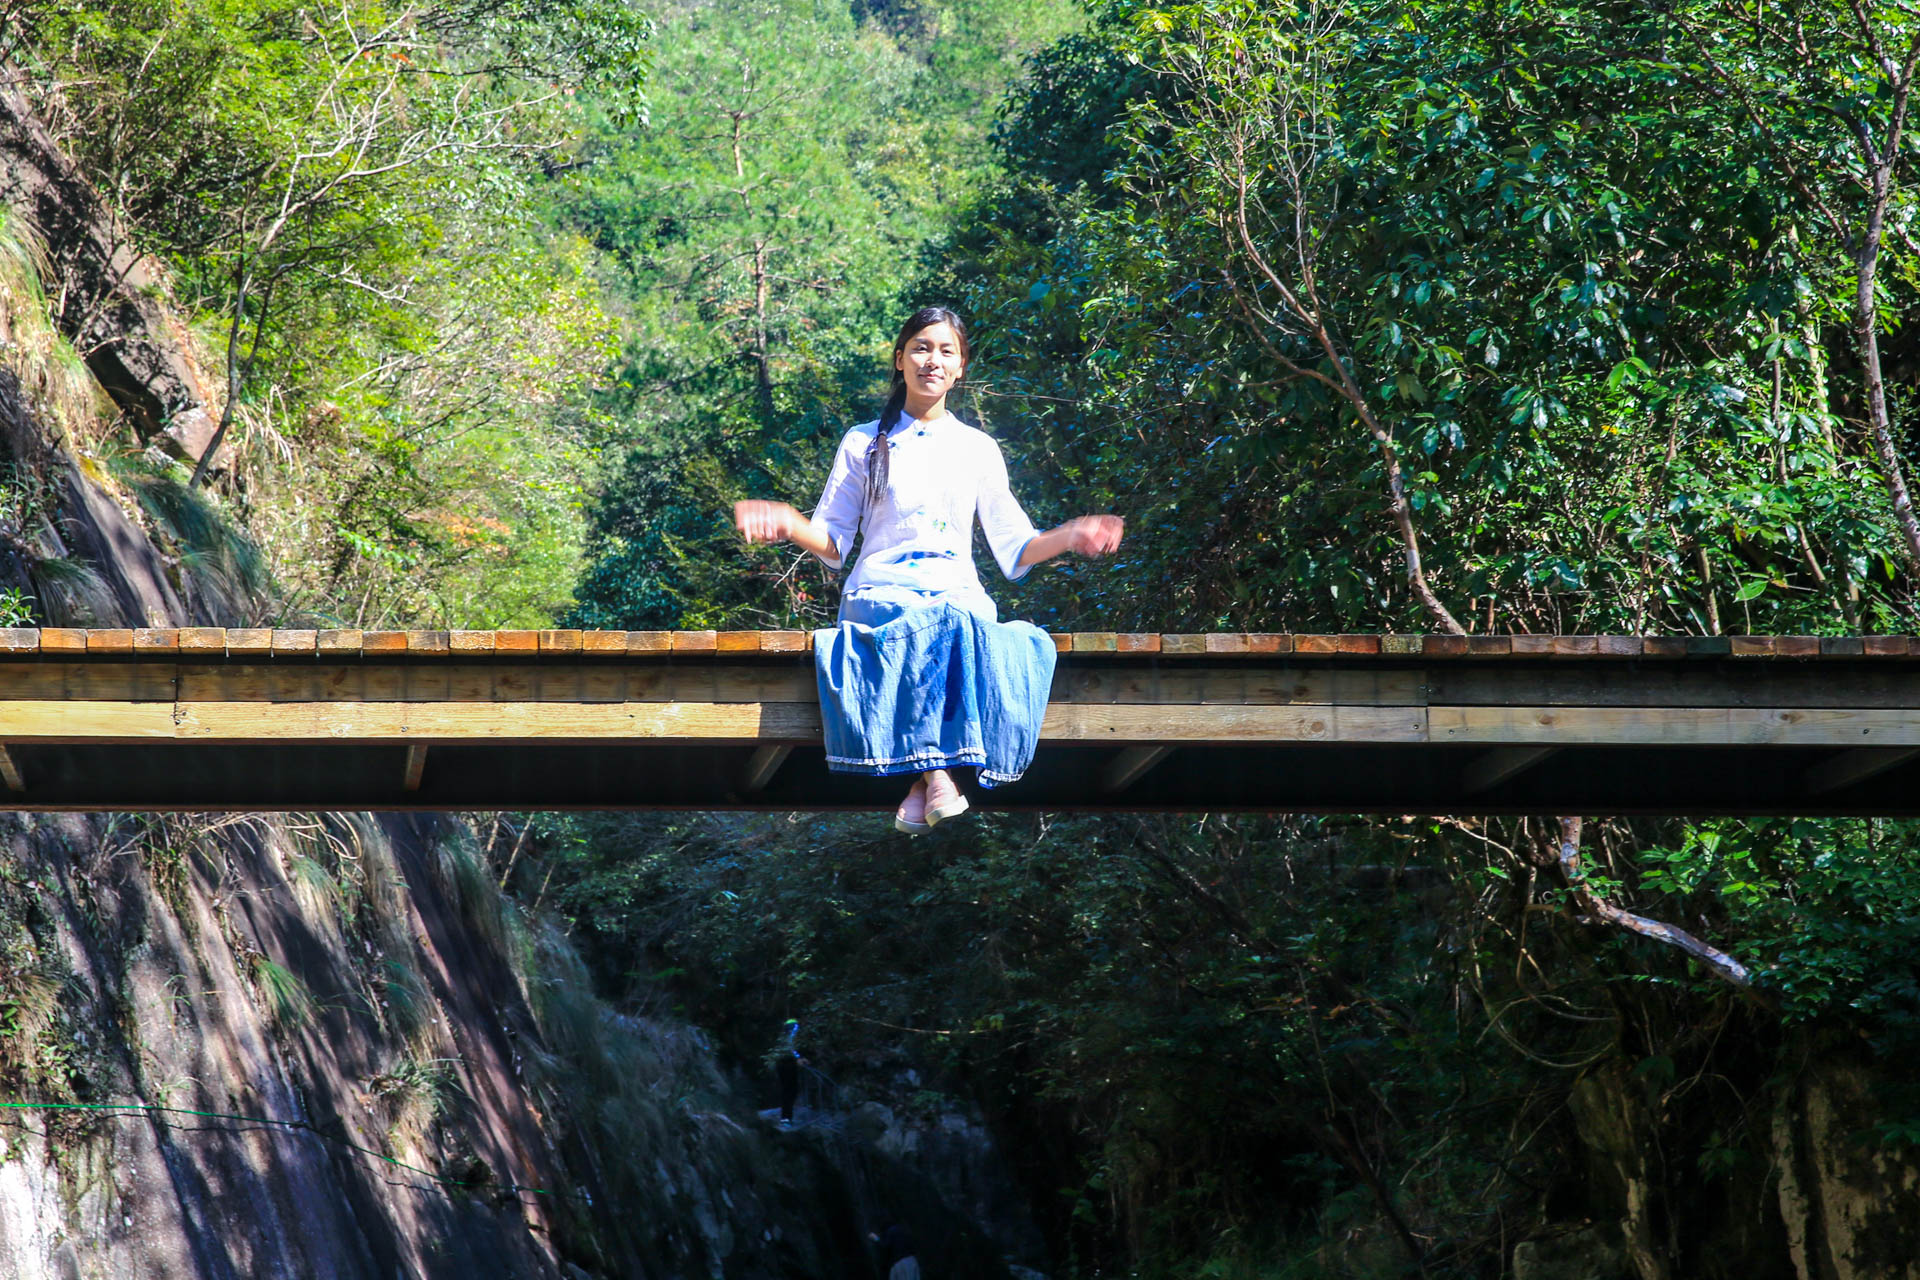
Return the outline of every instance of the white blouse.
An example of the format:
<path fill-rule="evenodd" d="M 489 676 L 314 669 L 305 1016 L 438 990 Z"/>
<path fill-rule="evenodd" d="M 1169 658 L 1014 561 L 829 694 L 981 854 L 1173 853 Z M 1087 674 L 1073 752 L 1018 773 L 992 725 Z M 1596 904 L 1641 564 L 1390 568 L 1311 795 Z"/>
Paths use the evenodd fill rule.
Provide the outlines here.
<path fill-rule="evenodd" d="M 912 605 L 930 602 L 928 596 L 964 596 L 968 605 L 993 610 L 979 581 L 972 556 L 972 529 L 976 516 L 999 568 L 1009 580 L 1020 580 L 1030 568 L 1018 566 L 1019 556 L 1038 531 L 1011 494 L 1002 453 L 992 437 L 949 414 L 926 423 L 905 416 L 889 434 L 888 484 L 861 522 L 867 479 L 867 454 L 878 428 L 877 421 L 852 428 L 842 440 L 810 524 L 829 538 L 836 555 L 822 558 L 836 570 L 844 564 L 857 530 L 863 534 L 860 555 L 843 593 L 847 597 Z"/>

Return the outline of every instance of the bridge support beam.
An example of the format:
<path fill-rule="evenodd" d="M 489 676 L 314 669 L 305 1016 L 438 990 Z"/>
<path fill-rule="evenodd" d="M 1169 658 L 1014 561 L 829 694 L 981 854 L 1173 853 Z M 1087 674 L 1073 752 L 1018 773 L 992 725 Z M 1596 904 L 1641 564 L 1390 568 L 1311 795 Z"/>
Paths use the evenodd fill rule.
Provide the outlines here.
<path fill-rule="evenodd" d="M 1104 793 L 1112 794 L 1122 791 L 1171 754 L 1174 748 L 1166 746 L 1131 746 L 1120 751 L 1102 772 L 1101 787 Z"/>
<path fill-rule="evenodd" d="M 13 758 L 4 746 L 0 746 L 0 780 L 4 780 L 5 785 L 8 790 L 15 793 L 22 793 L 26 790 L 23 778 Z"/>
<path fill-rule="evenodd" d="M 1497 747 L 1470 761 L 1462 773 L 1462 788 L 1469 794 L 1476 794 L 1490 789 L 1532 768 L 1558 752 L 1559 748 L 1538 746 Z"/>
<path fill-rule="evenodd" d="M 409 792 L 419 791 L 422 781 L 429 747 L 425 744 L 414 743 L 407 746 L 403 779 L 403 789 Z"/>
<path fill-rule="evenodd" d="M 767 744 L 757 747 L 753 752 L 745 768 L 742 783 L 742 795 L 751 796 L 763 790 L 786 761 L 793 748 L 788 744 Z"/>
<path fill-rule="evenodd" d="M 1920 754 L 1920 748 L 1859 748 L 1840 752 L 1807 771 L 1808 790 L 1816 795 L 1830 792 L 1876 776 L 1900 765 Z"/>

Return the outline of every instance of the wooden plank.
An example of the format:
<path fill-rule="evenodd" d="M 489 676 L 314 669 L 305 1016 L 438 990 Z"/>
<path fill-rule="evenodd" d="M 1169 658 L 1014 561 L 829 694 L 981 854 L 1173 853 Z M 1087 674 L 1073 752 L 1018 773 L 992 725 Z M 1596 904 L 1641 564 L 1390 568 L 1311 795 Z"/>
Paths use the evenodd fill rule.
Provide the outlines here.
<path fill-rule="evenodd" d="M 1270 655 L 1281 655 L 1293 653 L 1294 648 L 1294 636 L 1290 633 L 1247 633 L 1247 652 L 1251 654 Z"/>
<path fill-rule="evenodd" d="M 628 643 L 629 654 L 661 653 L 670 651 L 672 633 L 664 631 L 629 631 L 627 635 Z"/>
<path fill-rule="evenodd" d="M 1157 653 L 1161 651 L 1161 636 L 1157 633 L 1121 633 L 1116 636 L 1116 651 L 1122 653 Z"/>
<path fill-rule="evenodd" d="M 1530 666 L 1518 669 L 1497 665 L 1437 665 L 1427 672 L 1431 702 L 1488 705 L 1879 707 L 1920 707 L 1920 670 L 1893 665 L 1806 663 L 1743 663 L 1716 668 L 1703 664 L 1637 665 L 1599 663 Z"/>
<path fill-rule="evenodd" d="M 821 733 L 816 704 L 528 704 L 509 716 L 487 703 L 362 703 L 184 702 L 174 703 L 0 703 L 0 718 L 10 742 L 135 742 L 170 739 L 206 743 L 404 741 L 560 742 L 658 738 L 741 743 L 764 741 L 818 742 Z"/>
<path fill-rule="evenodd" d="M 265 628 L 247 628 L 239 629 L 229 628 L 226 632 L 226 651 L 229 656 L 265 656 L 271 654 L 272 630 Z"/>
<path fill-rule="evenodd" d="M 172 628 L 143 628 L 134 630 L 134 652 L 142 654 L 173 654 L 179 651 L 179 630 Z"/>
<path fill-rule="evenodd" d="M 1521 634 L 1509 637 L 1511 654 L 1522 656 L 1546 656 L 1551 655 L 1553 636 L 1549 634 Z"/>
<path fill-rule="evenodd" d="M 452 677 L 451 665 L 436 662 L 405 665 L 396 668 L 401 678 L 401 699 L 408 702 L 444 702 L 450 700 Z M 500 714 L 511 714 L 511 708 L 501 707 Z"/>
<path fill-rule="evenodd" d="M 1598 637 L 1593 635 L 1559 635 L 1551 638 L 1550 645 L 1550 656 L 1557 658 L 1580 657 L 1589 657 L 1598 655 Z"/>
<path fill-rule="evenodd" d="M 1102 770 L 1099 789 L 1111 795 L 1123 790 L 1171 754 L 1175 748 L 1161 745 L 1124 747 Z"/>
<path fill-rule="evenodd" d="M 530 630 L 495 630 L 494 635 L 494 650 L 498 654 L 528 655 L 537 653 L 539 646 L 539 632 Z"/>
<path fill-rule="evenodd" d="M 796 653 L 806 652 L 810 650 L 812 636 L 810 632 L 797 630 L 761 632 L 761 652 Z"/>
<path fill-rule="evenodd" d="M 1598 656 L 1617 658 L 1635 658 L 1642 655 L 1644 646 L 1643 638 L 1635 636 L 1599 636 L 1598 641 Z"/>
<path fill-rule="evenodd" d="M 756 631 L 723 631 L 715 633 L 715 652 L 720 653 L 733 653 L 758 652 L 760 648 L 760 633 Z"/>
<path fill-rule="evenodd" d="M 793 746 L 786 744 L 765 744 L 754 749 L 744 770 L 741 787 L 744 795 L 753 795 L 764 789 L 791 753 Z"/>
<path fill-rule="evenodd" d="M 123 654 L 132 652 L 134 634 L 131 629 L 118 629 L 95 628 L 86 632 L 86 651 L 90 653 L 110 653 Z"/>
<path fill-rule="evenodd" d="M 1052 642 L 1057 653 L 1070 652 L 1071 640 L 1071 633 L 1051 633 L 1049 637 Z"/>
<path fill-rule="evenodd" d="M 407 632 L 406 652 L 413 655 L 442 655 L 450 652 L 450 633 L 444 630 L 418 630 Z"/>
<path fill-rule="evenodd" d="M 1207 652 L 1205 634 L 1189 634 L 1163 633 L 1160 638 L 1159 652 L 1165 655 L 1186 655 L 1203 654 Z"/>
<path fill-rule="evenodd" d="M 1382 654 L 1393 656 L 1418 656 L 1422 651 L 1423 636 L 1417 635 L 1383 635 L 1380 639 Z"/>
<path fill-rule="evenodd" d="M 426 744 L 412 743 L 407 746 L 402 784 L 405 791 L 412 792 L 420 789 L 429 748 Z"/>
<path fill-rule="evenodd" d="M 1436 705 L 1429 708 L 1431 741 L 1556 745 L 1717 745 L 1920 746 L 1920 716 L 1909 710 L 1800 708 L 1483 707 Z"/>
<path fill-rule="evenodd" d="M 1461 785 L 1465 793 L 1472 794 L 1488 790 L 1520 774 L 1556 754 L 1560 748 L 1547 746 L 1497 747 L 1471 760 L 1462 771 Z"/>
<path fill-rule="evenodd" d="M 1488 635 L 1483 634 L 1467 636 L 1467 657 L 1505 657 L 1513 652 L 1512 637 L 1507 635 Z"/>
<path fill-rule="evenodd" d="M 364 632 L 357 628 L 321 629 L 316 634 L 316 653 L 321 656 L 338 657 L 358 655 L 362 650 Z"/>
<path fill-rule="evenodd" d="M 1422 655 L 1427 657 L 1442 658 L 1463 657 L 1466 653 L 1466 637 L 1462 635 L 1442 634 L 1444 635 L 1427 635 L 1422 638 Z"/>
<path fill-rule="evenodd" d="M 1041 732 L 1042 741 L 1069 742 L 1206 743 L 1326 741 L 1377 742 L 1422 742 L 1427 738 L 1427 711 L 1423 708 L 1395 708 L 1310 706 L 1235 707 L 1221 706 L 1053 704 L 1048 708 Z"/>
<path fill-rule="evenodd" d="M 12 742 L 131 742 L 165 740 L 213 743 L 394 741 L 423 743 L 469 741 L 514 742 L 667 739 L 714 742 L 818 742 L 820 734 L 818 707 L 808 703 L 537 703 L 522 705 L 508 717 L 490 703 L 444 702 L 361 702 L 182 701 L 173 703 L 92 702 L 0 702 L 0 721 Z M 1056 705 L 1048 710 L 1041 737 L 1046 741 L 1135 743 L 1336 742 L 1420 742 L 1427 736 L 1427 712 L 1421 708 L 1157 706 L 1117 705 Z"/>
<path fill-rule="evenodd" d="M 283 657 L 312 656 L 317 653 L 318 631 L 309 629 L 277 629 L 272 632 L 271 651 L 276 658 Z"/>
<path fill-rule="evenodd" d="M 628 650 L 628 640 L 626 631 L 590 630 L 581 632 L 580 653 L 589 656 L 624 656 Z"/>
<path fill-rule="evenodd" d="M 225 655 L 225 632 L 222 628 L 202 627 L 179 628 L 178 640 L 179 648 L 183 655 L 207 656 Z"/>
<path fill-rule="evenodd" d="M 713 653 L 716 648 L 716 631 L 676 631 L 671 634 L 671 648 L 674 653 Z"/>
<path fill-rule="evenodd" d="M 1809 793 L 1817 795 L 1836 790 L 1869 779 L 1901 765 L 1920 754 L 1920 748 L 1868 748 L 1845 749 L 1807 770 L 1806 781 Z"/>
<path fill-rule="evenodd" d="M 97 701 L 0 701 L 0 726 L 8 742 L 146 741 L 176 737 L 173 702 Z"/>
<path fill-rule="evenodd" d="M 569 629 L 550 629 L 539 631 L 539 651 L 542 656 L 553 655 L 566 655 L 578 653 L 581 649 L 582 631 Z"/>
<path fill-rule="evenodd" d="M 39 631 L 40 652 L 71 654 L 85 653 L 87 632 L 83 629 L 47 627 Z"/>
<path fill-rule="evenodd" d="M 0 652 L 11 654 L 22 654 L 39 652 L 40 644 L 40 628 L 5 628 L 0 630 Z"/>
<path fill-rule="evenodd" d="M 1855 636 L 1844 636 L 1840 637 L 1822 637 L 1820 641 L 1820 652 L 1823 657 L 1856 657 L 1863 656 L 1865 651 L 1863 638 Z"/>
<path fill-rule="evenodd" d="M 1864 656 L 1869 657 L 1904 657 L 1909 655 L 1909 637 L 1903 636 L 1864 636 Z"/>
<path fill-rule="evenodd" d="M 1688 654 L 1689 638 L 1685 636 L 1651 636 L 1642 638 L 1642 654 L 1648 658 L 1673 659 L 1685 658 Z"/>
<path fill-rule="evenodd" d="M 367 656 L 392 656 L 406 652 L 408 640 L 407 633 L 400 631 L 365 631 L 362 635 L 361 653 Z"/>
<path fill-rule="evenodd" d="M 1112 653 L 1118 651 L 1118 634 L 1110 632 L 1086 632 L 1071 634 L 1071 650 L 1075 653 Z"/>
<path fill-rule="evenodd" d="M 4 745 L 0 745 L 0 780 L 4 780 L 7 790 L 14 793 L 24 793 L 26 789 L 23 777 L 15 761 Z"/>
<path fill-rule="evenodd" d="M 1248 636 L 1243 633 L 1210 633 L 1205 636 L 1205 651 L 1210 655 L 1245 654 L 1248 650 Z"/>
<path fill-rule="evenodd" d="M 495 633 L 490 630 L 449 630 L 448 635 L 449 652 L 462 655 L 475 655 L 492 654 L 495 650 Z"/>
<path fill-rule="evenodd" d="M 704 702 L 812 701 L 818 695 L 811 663 L 708 663 L 654 666 L 553 663 L 534 668 L 453 659 L 443 663 L 188 663 L 181 666 L 180 698 L 187 701 L 399 701 L 417 697 L 498 702 L 504 715 L 519 703 L 573 699 Z M 1184 664 L 1173 667 L 1114 666 L 1096 661 L 1063 663 L 1056 671 L 1051 694 L 1053 701 L 1146 704 L 1314 704 L 1416 706 L 1427 702 L 1427 672 L 1406 668 Z M 170 690 L 174 664 L 91 662 L 0 664 L 0 695 L 14 700 L 117 700 L 125 697 L 130 673 L 150 674 Z M 1454 701 L 1474 701 L 1473 692 L 1451 689 Z M 1920 674 L 1904 680 L 1920 700 Z M 1529 694 L 1542 694 L 1542 685 L 1522 685 Z M 1495 680 L 1495 696 L 1504 697 L 1505 683 Z"/>

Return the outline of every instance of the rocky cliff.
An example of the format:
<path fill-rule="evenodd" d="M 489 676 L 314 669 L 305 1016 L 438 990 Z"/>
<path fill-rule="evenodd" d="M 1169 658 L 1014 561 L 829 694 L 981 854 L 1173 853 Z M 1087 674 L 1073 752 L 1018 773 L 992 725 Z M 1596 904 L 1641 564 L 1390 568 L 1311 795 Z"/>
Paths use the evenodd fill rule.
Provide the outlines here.
<path fill-rule="evenodd" d="M 618 1014 L 599 1002 L 564 937 L 502 897 L 469 825 L 433 816 L 0 814 L 0 1277 L 711 1277 L 861 1277 L 873 1272 L 865 1233 L 901 1218 L 940 1243 L 956 1275 L 1003 1276 L 997 1250 L 917 1174 L 829 1129 L 782 1134 L 763 1121 L 693 1028 Z M 12 97 L 0 102 L 0 250 L 0 467 L 0 596 L 41 622 L 123 626 L 253 623 L 268 615 L 272 586 L 216 509 L 169 474 L 165 454 L 192 456 L 177 427 L 205 419 L 207 393 L 144 264 L 90 221 L 88 188 Z M 151 452 L 108 462 L 76 446 L 73 417 L 113 413 Z"/>

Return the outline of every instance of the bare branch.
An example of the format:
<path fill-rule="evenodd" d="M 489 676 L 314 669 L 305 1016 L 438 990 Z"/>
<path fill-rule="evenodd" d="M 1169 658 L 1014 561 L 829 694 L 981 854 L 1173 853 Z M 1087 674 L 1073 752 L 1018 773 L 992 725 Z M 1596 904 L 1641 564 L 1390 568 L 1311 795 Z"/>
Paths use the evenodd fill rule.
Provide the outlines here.
<path fill-rule="evenodd" d="M 1737 960 L 1681 928 L 1630 912 L 1607 901 L 1594 891 L 1586 876 L 1580 851 L 1583 823 L 1580 817 L 1560 817 L 1556 860 L 1579 909 L 1592 919 L 1677 948 L 1704 964 L 1719 977 L 1741 988 L 1750 987 L 1752 979 L 1750 971 Z"/>

